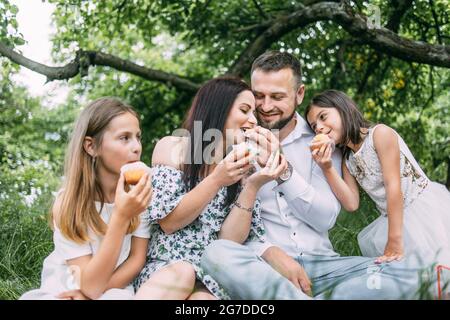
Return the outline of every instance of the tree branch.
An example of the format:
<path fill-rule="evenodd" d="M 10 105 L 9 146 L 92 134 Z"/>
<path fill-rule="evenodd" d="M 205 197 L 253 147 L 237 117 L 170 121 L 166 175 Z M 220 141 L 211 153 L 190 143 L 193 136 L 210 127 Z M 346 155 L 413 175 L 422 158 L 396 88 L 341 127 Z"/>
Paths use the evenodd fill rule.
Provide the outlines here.
<path fill-rule="evenodd" d="M 407 10 L 411 7 L 413 0 L 394 0 L 393 2 L 394 8 L 391 13 L 387 23 L 386 28 L 395 32 L 399 30 L 401 20 L 405 14 Z M 369 60 L 376 59 L 369 64 L 364 75 L 362 80 L 358 87 L 357 94 L 362 94 L 372 73 L 376 71 L 383 58 L 384 54 L 374 53 L 373 52 Z"/>
<path fill-rule="evenodd" d="M 235 32 L 250 32 L 255 31 L 258 33 L 267 28 L 270 27 L 273 22 L 273 21 L 270 20 L 265 22 L 251 25 L 245 26 L 235 29 Z"/>
<path fill-rule="evenodd" d="M 374 29 L 369 28 L 367 24 L 367 17 L 354 13 L 352 9 L 345 5 L 345 3 L 323 2 L 319 2 L 288 15 L 280 17 L 274 21 L 274 23 L 258 36 L 252 42 L 241 54 L 229 70 L 228 73 L 243 76 L 250 68 L 252 61 L 266 50 L 275 41 L 292 31 L 306 26 L 314 22 L 330 20 L 338 24 L 353 37 L 358 39 L 363 43 L 368 45 L 378 51 L 406 61 L 413 62 L 423 63 L 436 66 L 450 68 L 450 46 L 440 45 L 432 45 L 425 42 L 408 39 L 401 37 L 394 32 L 383 27 Z"/>
<path fill-rule="evenodd" d="M 180 76 L 158 70 L 150 69 L 112 55 L 95 51 L 77 51 L 75 59 L 69 63 L 62 67 L 52 67 L 39 63 L 27 58 L 19 53 L 8 47 L 4 43 L 0 42 L 0 54 L 8 58 L 12 61 L 20 65 L 47 77 L 47 81 L 60 80 L 64 80 L 72 78 L 79 74 L 84 77 L 87 73 L 89 66 L 106 66 L 114 69 L 132 74 L 148 80 L 161 82 L 175 87 L 181 90 L 191 92 L 195 92 L 199 89 L 200 85 Z"/>

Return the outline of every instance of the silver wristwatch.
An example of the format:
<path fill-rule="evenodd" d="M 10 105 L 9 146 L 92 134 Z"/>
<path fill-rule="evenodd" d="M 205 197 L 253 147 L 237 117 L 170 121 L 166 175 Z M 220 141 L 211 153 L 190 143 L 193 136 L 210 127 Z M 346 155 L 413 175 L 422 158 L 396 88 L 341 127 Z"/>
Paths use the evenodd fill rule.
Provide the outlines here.
<path fill-rule="evenodd" d="M 290 179 L 292 175 L 293 169 L 292 165 L 288 162 L 287 161 L 288 166 L 286 170 L 278 177 L 276 181 L 277 181 L 278 185 Z"/>

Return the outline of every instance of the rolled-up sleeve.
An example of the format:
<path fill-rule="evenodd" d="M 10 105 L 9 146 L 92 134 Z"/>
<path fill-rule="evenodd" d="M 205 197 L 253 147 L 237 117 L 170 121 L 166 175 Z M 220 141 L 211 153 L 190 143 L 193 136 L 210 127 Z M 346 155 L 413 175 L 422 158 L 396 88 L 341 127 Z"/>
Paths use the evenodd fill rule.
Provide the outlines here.
<path fill-rule="evenodd" d="M 268 248 L 274 246 L 273 244 L 267 241 L 261 242 L 263 241 L 248 241 L 244 244 L 252 250 L 259 256 L 261 257 Z"/>

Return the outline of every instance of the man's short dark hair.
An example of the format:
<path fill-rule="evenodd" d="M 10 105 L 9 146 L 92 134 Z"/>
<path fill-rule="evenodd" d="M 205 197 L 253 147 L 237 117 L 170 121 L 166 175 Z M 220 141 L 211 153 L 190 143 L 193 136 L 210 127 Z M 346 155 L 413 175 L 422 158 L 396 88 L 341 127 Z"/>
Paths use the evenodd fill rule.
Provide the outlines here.
<path fill-rule="evenodd" d="M 301 63 L 296 57 L 289 53 L 272 50 L 264 53 L 255 59 L 252 65 L 251 74 L 257 69 L 260 69 L 265 72 L 278 71 L 287 68 L 291 69 L 296 80 L 297 88 L 302 84 L 302 78 Z"/>

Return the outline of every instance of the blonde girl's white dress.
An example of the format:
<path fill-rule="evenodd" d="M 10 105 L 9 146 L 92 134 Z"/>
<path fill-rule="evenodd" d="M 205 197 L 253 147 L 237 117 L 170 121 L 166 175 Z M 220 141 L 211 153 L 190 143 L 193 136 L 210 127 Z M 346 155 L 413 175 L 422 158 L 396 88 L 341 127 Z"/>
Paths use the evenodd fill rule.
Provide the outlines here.
<path fill-rule="evenodd" d="M 39 289 L 34 290 L 27 292 L 20 297 L 21 300 L 48 300 L 57 299 L 56 296 L 63 292 L 71 290 L 79 289 L 73 274 L 76 270 L 67 265 L 66 260 L 74 259 L 82 256 L 91 255 L 95 255 L 99 250 L 103 237 L 90 232 L 90 237 L 92 241 L 82 244 L 78 244 L 66 238 L 55 225 L 53 234 L 54 250 L 44 261 L 41 277 L 41 285 Z M 131 234 L 125 234 L 116 267 L 120 266 L 128 257 L 130 253 L 131 243 L 132 236 L 143 238 L 150 238 L 150 233 L 148 219 L 143 212 L 140 216 L 140 226 Z M 132 299 L 134 295 L 134 289 L 131 283 L 125 289 L 111 289 L 106 291 L 99 299 L 104 300 L 125 300 Z M 109 223 L 115 204 L 105 203 L 102 209 L 100 202 L 96 202 L 96 207 L 105 223 Z"/>
<path fill-rule="evenodd" d="M 428 266 L 434 263 L 450 266 L 450 192 L 441 184 L 430 181 L 418 164 L 402 138 L 397 133 L 400 152 L 400 167 L 401 187 L 404 204 L 403 230 L 405 255 L 416 257 L 423 266 Z M 387 199 L 380 162 L 375 149 L 372 135 L 378 126 L 370 127 L 368 135 L 360 148 L 356 153 L 351 152 L 346 164 L 350 172 L 356 179 L 360 185 L 375 203 L 377 208 L 381 215 L 358 234 L 358 242 L 363 256 L 375 257 L 383 255 L 388 236 Z"/>

